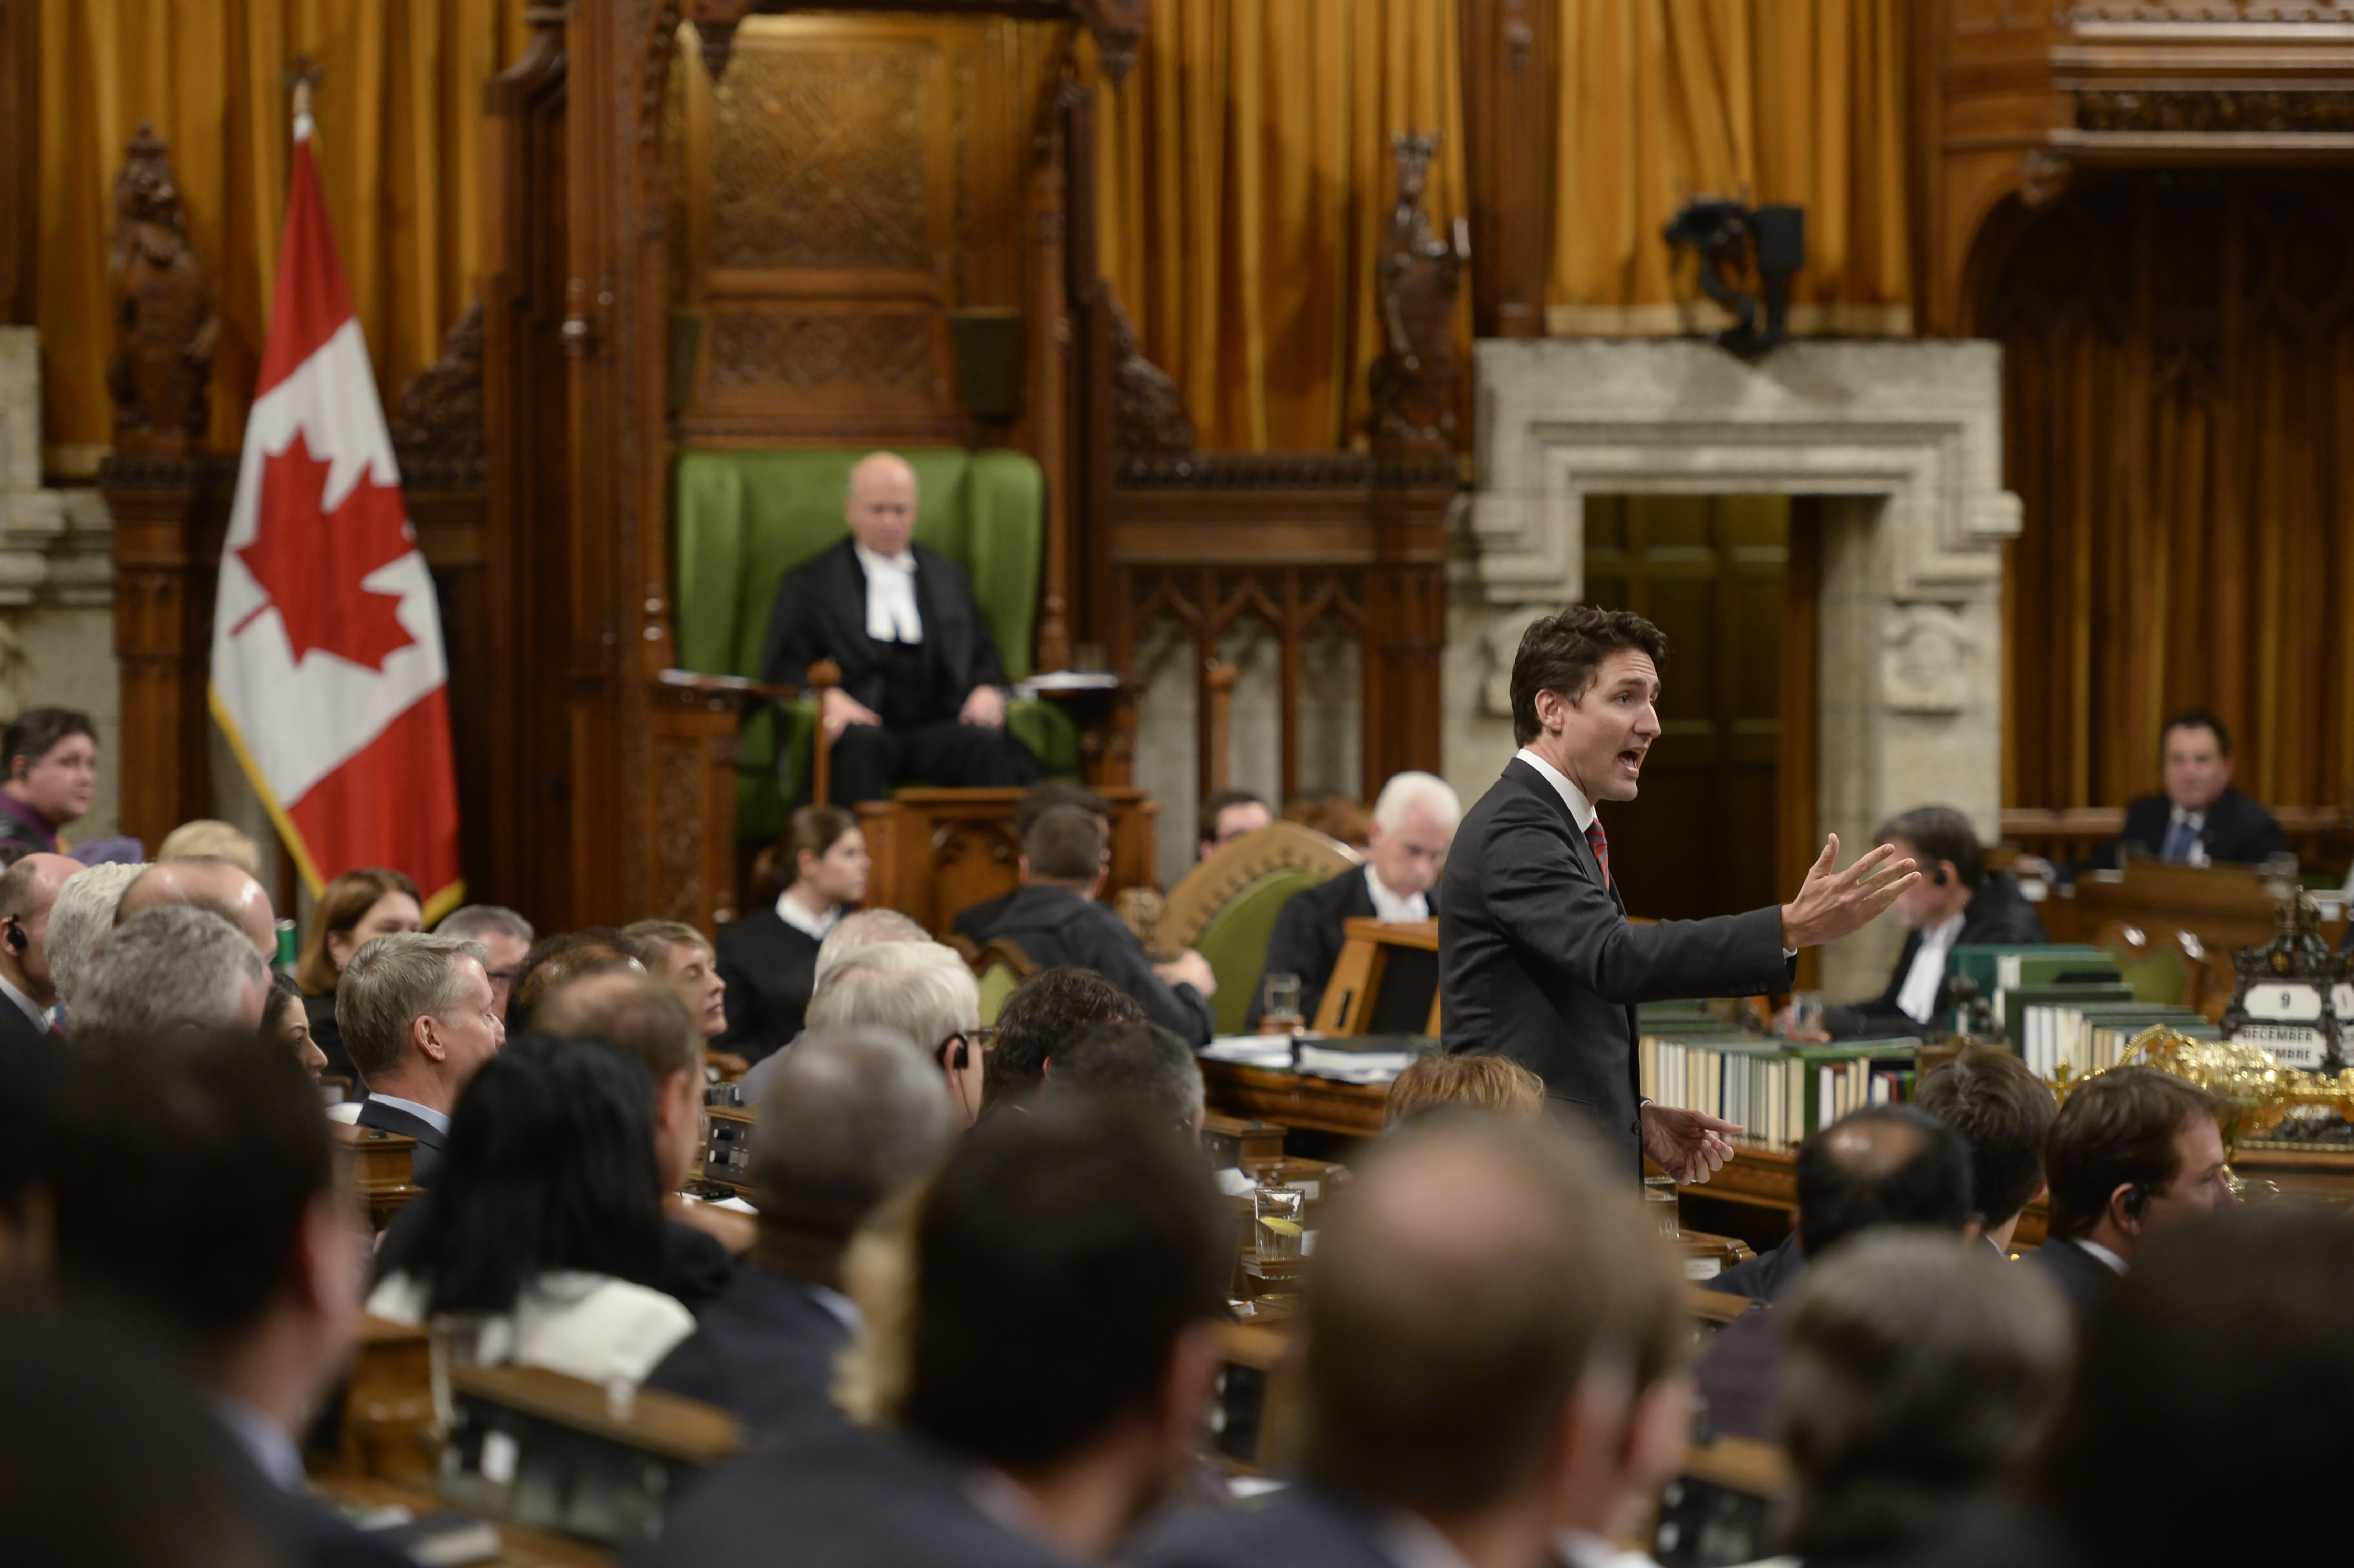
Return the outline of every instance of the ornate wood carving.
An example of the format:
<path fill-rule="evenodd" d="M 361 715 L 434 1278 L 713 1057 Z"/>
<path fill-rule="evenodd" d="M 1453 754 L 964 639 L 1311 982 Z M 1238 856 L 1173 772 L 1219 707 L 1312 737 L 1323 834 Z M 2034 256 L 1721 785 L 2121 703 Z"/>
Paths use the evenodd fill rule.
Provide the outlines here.
<path fill-rule="evenodd" d="M 405 483 L 416 484 L 421 469 L 428 466 L 480 469 L 484 457 L 483 315 L 480 301 L 469 306 L 448 333 L 441 358 L 412 377 L 401 391 L 390 429 Z"/>
<path fill-rule="evenodd" d="M 1196 429 L 1174 380 L 1143 355 L 1129 317 L 1115 300 L 1109 302 L 1115 401 L 1115 428 L 1119 450 L 1124 454 L 1191 453 L 1196 445 Z"/>
<path fill-rule="evenodd" d="M 1098 58 L 1107 79 L 1117 85 L 1133 67 L 1148 22 L 1150 0 L 695 0 L 695 20 L 699 47 L 707 69 L 715 80 L 729 69 L 737 32 L 744 17 L 754 13 L 779 14 L 814 9 L 840 12 L 917 11 L 947 15 L 1005 16 L 1034 19 L 1075 21 L 1088 28 L 1097 40 Z"/>
<path fill-rule="evenodd" d="M 934 76 L 938 50 L 932 43 L 874 39 L 855 49 L 781 48 L 746 50 L 716 90 L 719 133 L 711 140 L 711 266 L 769 270 L 859 269 L 928 271 L 937 240 L 927 180 L 943 174 L 936 135 L 927 122 L 928 96 L 944 85 Z"/>
<path fill-rule="evenodd" d="M 2079 129 L 2091 132 L 2295 134 L 2354 132 L 2354 92 L 2340 90 L 2243 90 L 2220 89 L 2182 90 L 2088 90 L 2075 93 L 2075 122 Z"/>
<path fill-rule="evenodd" d="M 108 381 L 116 406 L 116 450 L 128 455 L 160 457 L 186 453 L 209 427 L 206 393 L 218 328 L 208 270 L 187 240 L 186 214 L 164 145 L 144 122 L 131 141 L 114 187 L 115 225 L 110 264 L 114 287 L 116 344 Z"/>
<path fill-rule="evenodd" d="M 1437 238 L 1423 207 L 1428 164 L 1438 141 L 1436 135 L 1396 133 L 1392 136 L 1398 186 L 1389 228 L 1377 266 L 1384 348 L 1371 368 L 1372 434 L 1375 448 L 1387 455 L 1447 455 L 1455 450 L 1457 366 L 1452 327 L 1465 247 L 1461 228 L 1447 241 Z"/>
<path fill-rule="evenodd" d="M 928 391 L 935 376 L 936 323 L 929 313 L 912 311 L 836 311 L 779 307 L 716 310 L 706 318 L 711 385 L 726 388 L 813 387 L 848 385 Z"/>

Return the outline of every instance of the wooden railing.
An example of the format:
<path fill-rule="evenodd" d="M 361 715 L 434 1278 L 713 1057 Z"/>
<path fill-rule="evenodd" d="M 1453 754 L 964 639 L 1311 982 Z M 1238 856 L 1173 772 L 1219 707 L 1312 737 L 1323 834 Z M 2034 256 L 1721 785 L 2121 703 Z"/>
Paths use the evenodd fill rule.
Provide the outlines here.
<path fill-rule="evenodd" d="M 2126 812 L 2123 807 L 2008 808 L 2001 814 L 2001 844 L 2063 865 L 2084 861 L 2122 832 Z M 2342 870 L 2354 850 L 2354 815 L 2342 807 L 2274 806 L 2272 810 L 2301 866 L 2307 873 Z"/>

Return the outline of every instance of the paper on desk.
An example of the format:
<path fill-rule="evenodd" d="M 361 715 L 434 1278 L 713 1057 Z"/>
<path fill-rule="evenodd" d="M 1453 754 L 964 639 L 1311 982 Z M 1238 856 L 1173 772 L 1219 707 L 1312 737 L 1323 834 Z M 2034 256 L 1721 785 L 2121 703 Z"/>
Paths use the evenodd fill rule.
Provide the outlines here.
<path fill-rule="evenodd" d="M 1291 1044 L 1288 1036 L 1255 1034 L 1216 1036 L 1209 1044 L 1197 1048 L 1197 1055 L 1203 1059 L 1231 1064 L 1274 1068 L 1288 1068 L 1291 1062 Z"/>
<path fill-rule="evenodd" d="M 1231 1496 L 1239 1501 L 1266 1495 L 1284 1489 L 1288 1482 L 1269 1477 L 1248 1475 L 1236 1475 L 1228 1478 L 1227 1484 Z"/>
<path fill-rule="evenodd" d="M 716 1200 L 705 1199 L 692 1200 L 706 1206 L 758 1216 L 758 1210 L 742 1197 L 732 1196 L 727 1198 Z"/>
<path fill-rule="evenodd" d="M 1388 1082 L 1405 1070 L 1412 1057 L 1406 1052 L 1359 1052 L 1331 1049 L 1302 1044 L 1299 1053 L 1300 1071 L 1354 1083 Z"/>
<path fill-rule="evenodd" d="M 1235 1168 L 1225 1168 L 1215 1171 L 1214 1177 L 1221 1192 L 1230 1196 L 1242 1196 L 1250 1194 L 1256 1190 L 1257 1182 L 1251 1175 Z"/>

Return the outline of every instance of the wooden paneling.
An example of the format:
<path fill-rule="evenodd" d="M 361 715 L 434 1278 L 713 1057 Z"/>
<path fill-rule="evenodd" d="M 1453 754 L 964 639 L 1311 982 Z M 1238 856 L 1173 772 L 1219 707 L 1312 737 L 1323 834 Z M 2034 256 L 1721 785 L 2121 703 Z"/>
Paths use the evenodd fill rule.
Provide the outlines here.
<path fill-rule="evenodd" d="M 39 249 L 39 160 L 31 152 L 39 145 L 41 0 L 0 0 L 0 143 L 13 151 L 0 161 L 0 325 L 33 323 Z"/>
<path fill-rule="evenodd" d="M 1469 145 L 1466 168 L 1470 185 L 1471 266 L 1475 334 L 1481 337 L 1531 337 L 1544 334 L 1544 288 L 1553 239 L 1559 0 L 1459 0 L 1464 111 Z"/>
<path fill-rule="evenodd" d="M 907 789 L 885 801 L 866 801 L 857 810 L 874 863 L 869 883 L 868 906 L 897 909 L 935 933 L 947 934 L 956 916 L 972 906 L 1012 892 L 1020 885 L 1021 843 L 1013 822 L 1023 791 L 1018 789 Z M 1111 809 L 1110 862 L 1102 897 L 1107 902 L 1127 887 L 1157 887 L 1152 861 L 1159 805 L 1131 787 L 1108 787 L 1101 790 Z"/>
<path fill-rule="evenodd" d="M 1692 918 L 1778 903 L 1787 894 L 1777 859 L 1777 779 L 1782 748 L 1780 710 L 1786 683 L 1783 630 L 1791 503 L 1780 497 L 1592 496 L 1585 502 L 1585 596 L 1590 601 L 1642 614 L 1667 633 L 1670 650 L 1659 707 L 1662 733 L 1651 747 L 1638 800 L 1611 809 L 1612 866 L 1630 910 L 1656 918 Z"/>

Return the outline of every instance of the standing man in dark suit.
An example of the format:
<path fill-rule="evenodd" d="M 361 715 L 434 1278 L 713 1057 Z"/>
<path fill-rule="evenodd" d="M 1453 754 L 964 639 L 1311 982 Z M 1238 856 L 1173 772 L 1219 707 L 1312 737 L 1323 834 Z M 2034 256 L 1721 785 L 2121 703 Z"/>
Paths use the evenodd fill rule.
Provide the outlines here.
<path fill-rule="evenodd" d="M 50 1172 L 58 1284 L 76 1299 L 103 1302 L 162 1330 L 205 1379 L 226 1438 L 294 1563 L 326 1568 L 398 1568 L 408 1559 L 387 1544 L 369 1539 L 311 1498 L 298 1443 L 322 1394 L 348 1360 L 359 1327 L 364 1256 L 337 1181 L 338 1164 L 313 1081 L 282 1044 L 244 1031 L 157 1033 L 74 1080 L 58 1106 L 48 1148 L 72 1165 Z M 103 1146 L 109 1156 L 88 1160 L 80 1152 Z"/>
<path fill-rule="evenodd" d="M 1967 818 L 1951 806 L 1925 806 L 1903 813 L 1882 827 L 1878 841 L 1924 868 L 1924 878 L 1898 898 L 1893 909 L 1907 929 L 1906 938 L 1882 995 L 1866 1001 L 1832 1007 L 1824 1014 L 1824 1039 L 1880 1038 L 1907 1034 L 1925 1039 L 1946 1009 L 1942 1000 L 1949 954 L 1957 946 L 1985 944 L 2043 944 L 2050 940 L 2039 915 L 2008 874 L 1986 869 L 1982 848 Z"/>
<path fill-rule="evenodd" d="M 1459 798 L 1445 781 L 1426 772 L 1406 771 L 1393 777 L 1383 788 L 1373 809 L 1372 838 L 1365 864 L 1293 897 L 1278 914 L 1268 941 L 1264 974 L 1294 974 L 1300 980 L 1300 1014 L 1312 1023 L 1345 940 L 1345 922 L 1352 918 L 1374 918 L 1392 923 L 1419 922 L 1437 914 L 1438 885 L 1461 812 Z M 1257 1029 L 1265 1001 L 1263 994 L 1251 1000 L 1246 1027 Z"/>
<path fill-rule="evenodd" d="M 2061 1287 L 2081 1324 L 2126 1272 L 2147 1237 L 2192 1217 L 2233 1205 L 2217 1118 L 2221 1103 L 2209 1092 L 2172 1075 L 2144 1067 L 2121 1067 L 2095 1075 L 2072 1092 L 2051 1126 L 2045 1157 L 2050 1213 L 2048 1238 L 2031 1258 Z"/>
<path fill-rule="evenodd" d="M 2093 864 L 2105 869 L 2116 869 L 2125 851 L 2176 864 L 2258 864 L 2288 849 L 2285 834 L 2269 810 L 2232 787 L 2233 758 L 2229 730 L 2212 714 L 2191 710 L 2168 720 L 2161 737 L 2162 793 L 2139 798 L 2128 804 L 2123 832 L 2101 851 Z"/>
<path fill-rule="evenodd" d="M 472 1077 L 503 1046 L 506 1035 L 488 975 L 485 948 L 472 941 L 408 931 L 373 938 L 359 948 L 345 969 L 335 996 L 336 1014 L 345 1042 L 368 1091 L 357 1116 L 358 1124 L 416 1139 L 412 1177 L 419 1186 L 429 1183 L 444 1148 L 456 1099 Z"/>
<path fill-rule="evenodd" d="M 813 662 L 829 658 L 842 669 L 842 683 L 824 694 L 821 722 L 832 745 L 832 803 L 845 805 L 885 797 L 900 782 L 949 786 L 1027 785 L 1039 774 L 1035 758 L 1004 729 L 1006 679 L 999 652 L 964 568 L 937 551 L 912 542 L 918 511 L 914 469 L 895 454 L 875 451 L 853 468 L 845 507 L 852 536 L 792 568 L 779 581 L 764 642 L 762 678 L 776 683 L 801 687 Z"/>
<path fill-rule="evenodd" d="M 1847 935 L 1885 909 L 1919 877 L 1884 844 L 1838 872 L 1834 834 L 1791 904 L 1701 921 L 1630 925 L 1612 875 L 1597 802 L 1635 799 L 1644 756 L 1661 728 L 1655 708 L 1666 637 L 1633 613 L 1578 605 L 1532 624 L 1517 651 L 1510 683 L 1518 755 L 1463 821 L 1447 859 L 1440 914 L 1440 979 L 1445 1046 L 1449 1052 L 1490 1051 L 1513 1058 L 1545 1079 L 1548 1096 L 1584 1115 L 1633 1171 L 1646 1154 L 1679 1181 L 1704 1181 L 1733 1152 L 1723 1136 L 1740 1128 L 1695 1112 L 1644 1102 L 1639 1095 L 1636 1004 L 1642 1001 L 1786 990 L 1797 949 Z"/>

